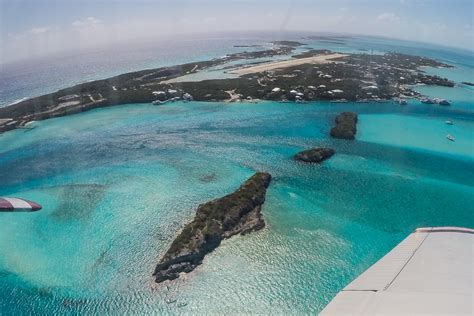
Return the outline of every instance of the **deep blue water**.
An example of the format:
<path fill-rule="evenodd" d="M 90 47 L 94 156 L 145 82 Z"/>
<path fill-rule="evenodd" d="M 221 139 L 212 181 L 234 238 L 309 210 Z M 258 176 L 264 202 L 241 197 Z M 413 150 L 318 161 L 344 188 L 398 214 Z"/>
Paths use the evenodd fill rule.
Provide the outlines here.
<path fill-rule="evenodd" d="M 34 314 L 245 313 L 315 314 L 346 284 L 382 256 L 417 227 L 447 225 L 474 227 L 474 116 L 472 95 L 459 84 L 450 93 L 463 96 L 450 107 L 427 106 L 414 101 L 403 107 L 393 104 L 339 104 L 320 102 L 302 104 L 266 102 L 255 104 L 198 103 L 173 103 L 158 107 L 147 104 L 127 105 L 95 110 L 67 117 L 33 123 L 31 130 L 17 130 L 0 135 L 0 195 L 20 196 L 40 202 L 44 209 L 36 213 L 0 214 L 0 310 L 2 315 Z M 196 271 L 174 282 L 156 285 L 151 275 L 155 264 L 183 225 L 192 218 L 198 204 L 231 192 L 256 170 L 268 171 L 274 176 L 263 211 L 267 227 L 259 232 L 225 241 Z M 357 140 L 351 141 L 329 139 L 328 133 L 335 115 L 345 109 L 360 113 Z M 446 73 L 459 82 L 473 74 L 460 52 L 426 49 L 420 46 L 406 48 L 458 63 L 458 67 Z M 291 158 L 297 151 L 316 146 L 331 146 L 338 153 L 320 166 L 296 164 Z M 386 39 L 353 39 L 352 50 L 363 44 L 383 51 Z M 220 50 L 203 50 L 202 57 L 223 54 Z M 114 72 L 114 66 L 104 66 L 105 73 L 92 73 L 92 77 Z M 445 139 L 445 133 L 452 133 L 458 141 L 452 144 Z M 53 79 L 41 89 L 57 89 Z M 52 74 L 57 72 L 45 65 L 42 72 Z M 25 95 L 34 95 L 32 88 L 22 88 Z M 438 96 L 439 90 L 427 87 L 427 92 Z M 444 125 L 446 119 L 454 120 L 455 126 Z M 81 80 L 72 75 L 65 71 L 69 80 Z M 416 44 L 400 42 L 398 47 Z"/>

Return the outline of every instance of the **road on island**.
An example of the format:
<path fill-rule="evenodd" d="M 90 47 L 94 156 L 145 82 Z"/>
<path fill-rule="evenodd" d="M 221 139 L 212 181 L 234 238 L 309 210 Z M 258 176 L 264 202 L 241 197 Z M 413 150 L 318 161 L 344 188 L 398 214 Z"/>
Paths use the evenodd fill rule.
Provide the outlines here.
<path fill-rule="evenodd" d="M 265 63 L 253 66 L 240 68 L 229 71 L 229 73 L 241 75 L 256 73 L 278 69 L 286 68 L 299 65 L 311 63 L 316 64 L 320 64 L 327 63 L 334 59 L 342 57 L 346 57 L 348 55 L 337 53 L 329 54 L 315 56 L 304 58 L 295 59 L 273 62 Z"/>

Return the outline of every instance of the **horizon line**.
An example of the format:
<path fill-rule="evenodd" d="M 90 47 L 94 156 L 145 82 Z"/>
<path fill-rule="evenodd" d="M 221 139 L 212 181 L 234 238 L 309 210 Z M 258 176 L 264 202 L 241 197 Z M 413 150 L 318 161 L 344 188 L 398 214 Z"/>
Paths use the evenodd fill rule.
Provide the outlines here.
<path fill-rule="evenodd" d="M 124 39 L 115 41 L 104 45 L 98 45 L 80 49 L 66 49 L 48 54 L 40 55 L 29 58 L 22 58 L 5 61 L 0 60 L 0 65 L 5 66 L 14 65 L 23 62 L 31 62 L 48 58 L 61 57 L 68 57 L 80 53 L 86 53 L 115 47 L 119 47 L 125 44 L 136 43 L 149 43 L 157 40 L 162 41 L 168 40 L 172 38 L 176 40 L 187 40 L 212 39 L 214 35 L 231 35 L 244 34 L 249 35 L 261 33 L 266 33 L 275 35 L 279 33 L 295 33 L 295 35 L 299 33 L 334 35 L 353 37 L 362 37 L 397 40 L 411 43 L 426 44 L 436 46 L 443 49 L 458 50 L 461 52 L 470 54 L 474 53 L 474 47 L 470 48 L 435 42 L 409 39 L 388 36 L 347 32 L 320 31 L 302 30 L 281 30 L 258 29 L 254 30 L 235 30 L 227 31 L 205 32 L 187 32 L 164 36 L 137 39 L 132 41 Z"/>

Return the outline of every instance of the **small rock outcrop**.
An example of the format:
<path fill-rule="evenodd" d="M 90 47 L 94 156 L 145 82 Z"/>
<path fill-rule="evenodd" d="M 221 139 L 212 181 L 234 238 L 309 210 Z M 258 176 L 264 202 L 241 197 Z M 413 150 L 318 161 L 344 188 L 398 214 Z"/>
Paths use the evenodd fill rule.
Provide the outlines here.
<path fill-rule="evenodd" d="M 314 148 L 308 150 L 302 151 L 296 154 L 294 157 L 295 160 L 308 163 L 320 163 L 335 154 L 335 150 L 334 150 L 330 148 Z"/>
<path fill-rule="evenodd" d="M 266 225 L 261 214 L 261 208 L 265 200 L 266 190 L 271 180 L 271 175 L 263 172 L 257 172 L 240 186 L 235 192 L 225 196 L 200 205 L 197 210 L 194 220 L 187 224 L 171 245 L 156 267 L 154 273 L 157 283 L 167 280 L 172 280 L 178 278 L 181 272 L 190 272 L 200 265 L 205 255 L 211 252 L 219 246 L 222 240 L 237 234 L 244 234 L 261 229 Z"/>
<path fill-rule="evenodd" d="M 354 139 L 357 130 L 356 127 L 358 118 L 356 113 L 352 112 L 342 112 L 335 118 L 336 126 L 331 129 L 330 134 L 333 138 L 348 139 Z"/>

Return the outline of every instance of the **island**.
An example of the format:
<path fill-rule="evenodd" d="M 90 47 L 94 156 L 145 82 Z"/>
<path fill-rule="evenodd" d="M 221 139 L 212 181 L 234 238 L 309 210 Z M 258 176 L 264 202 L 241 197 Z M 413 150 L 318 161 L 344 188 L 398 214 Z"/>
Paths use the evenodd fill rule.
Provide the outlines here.
<path fill-rule="evenodd" d="M 412 89 L 412 85 L 423 84 L 451 87 L 455 84 L 448 79 L 426 74 L 423 70 L 424 66 L 439 67 L 453 67 L 432 59 L 396 53 L 377 54 L 357 53 L 340 53 L 318 49 L 302 49 L 302 43 L 291 41 L 275 41 L 270 49 L 240 52 L 209 60 L 193 62 L 180 65 L 137 71 L 116 76 L 111 78 L 87 82 L 44 95 L 27 99 L 0 109 L 0 132 L 26 126 L 29 122 L 73 114 L 101 107 L 124 104 L 148 103 L 158 105 L 179 100 L 242 102 L 257 100 L 255 99 L 300 103 L 308 101 L 323 100 L 334 102 L 380 102 L 399 98 L 422 98 L 420 94 Z M 218 79 L 189 80 L 190 75 L 215 71 L 217 67 L 222 67 L 229 77 Z M 288 56 L 287 59 L 275 61 L 268 60 L 275 56 Z M 291 55 L 296 49 L 304 51 Z"/>
<path fill-rule="evenodd" d="M 335 154 L 335 150 L 334 150 L 330 148 L 312 148 L 314 149 L 305 150 L 298 153 L 293 157 L 297 161 L 308 163 L 320 163 L 325 160 L 329 158 Z"/>
<path fill-rule="evenodd" d="M 285 40 L 281 40 L 279 41 L 273 41 L 272 44 L 277 45 L 288 46 L 292 47 L 296 47 L 305 45 L 306 44 L 297 41 Z"/>
<path fill-rule="evenodd" d="M 216 199 L 199 206 L 193 221 L 186 225 L 182 231 L 173 242 L 156 267 L 154 274 L 157 283 L 178 278 L 180 273 L 189 273 L 201 264 L 204 257 L 218 247 L 223 239 L 229 238 L 237 234 L 245 235 L 250 232 L 262 229 L 265 225 L 261 212 L 262 206 L 265 200 L 265 194 L 271 180 L 271 174 L 263 172 L 257 172 L 245 182 L 234 192 L 221 198 Z"/>
<path fill-rule="evenodd" d="M 331 129 L 330 134 L 332 137 L 342 139 L 355 139 L 355 135 L 357 131 L 357 122 L 358 118 L 356 113 L 352 112 L 342 112 L 337 116 L 335 120 L 336 126 Z"/>

